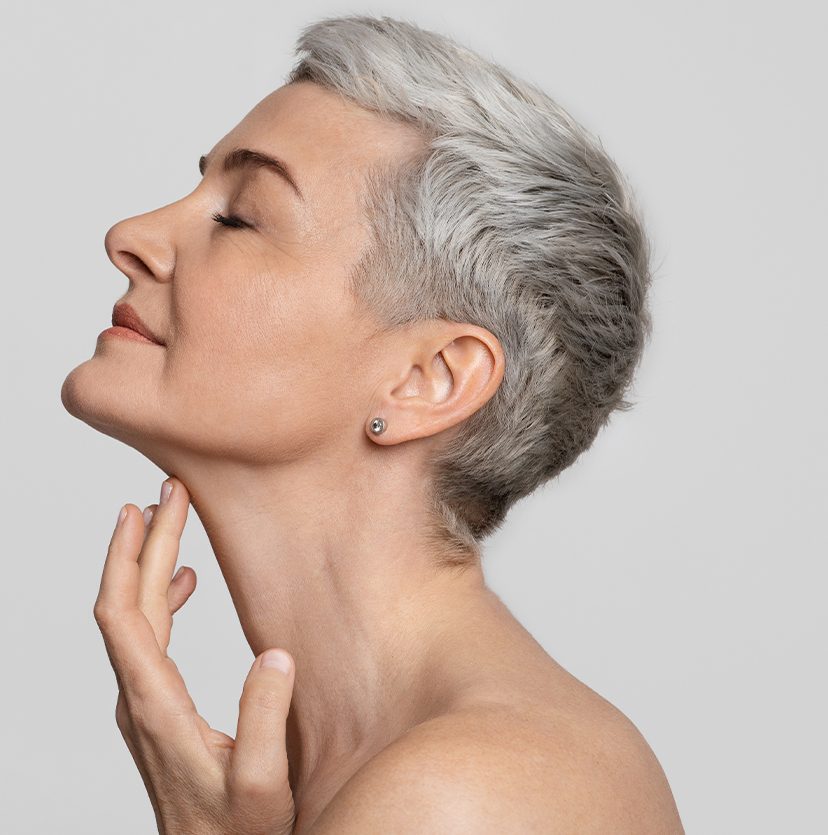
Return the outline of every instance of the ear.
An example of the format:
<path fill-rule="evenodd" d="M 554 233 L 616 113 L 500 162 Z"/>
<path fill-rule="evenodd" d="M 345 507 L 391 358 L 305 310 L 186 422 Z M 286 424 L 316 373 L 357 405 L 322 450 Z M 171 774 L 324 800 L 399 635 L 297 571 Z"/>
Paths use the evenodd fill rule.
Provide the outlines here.
<path fill-rule="evenodd" d="M 406 366 L 400 377 L 388 384 L 388 392 L 378 391 L 373 408 L 365 423 L 365 430 L 371 440 L 381 445 L 390 445 L 413 439 L 431 436 L 458 424 L 475 412 L 493 396 L 502 380 L 505 368 L 505 356 L 499 341 L 489 330 L 469 323 L 453 323 L 441 320 L 422 324 L 420 328 L 407 336 L 406 349 L 411 346 L 415 351 L 401 354 L 406 357 Z M 378 436 L 371 431 L 370 423 L 376 417 L 383 418 L 387 428 Z"/>

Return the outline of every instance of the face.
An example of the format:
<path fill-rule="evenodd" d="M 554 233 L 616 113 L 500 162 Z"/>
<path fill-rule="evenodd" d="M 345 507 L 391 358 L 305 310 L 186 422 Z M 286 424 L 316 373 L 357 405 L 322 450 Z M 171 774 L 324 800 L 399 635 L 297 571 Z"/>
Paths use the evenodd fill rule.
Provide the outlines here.
<path fill-rule="evenodd" d="M 93 356 L 69 373 L 60 394 L 67 411 L 103 432 L 123 440 L 168 468 L 177 451 L 260 463 L 289 459 L 342 436 L 343 426 L 362 434 L 373 385 L 366 346 L 372 323 L 355 308 L 345 288 L 345 276 L 369 239 L 358 201 L 366 165 L 376 161 L 400 159 L 419 149 L 421 141 L 413 129 L 384 119 L 313 83 L 301 82 L 272 92 L 212 148 L 207 150 L 203 177 L 191 193 L 171 204 L 115 224 L 106 234 L 105 247 L 112 262 L 130 281 L 121 301 L 127 301 L 164 346 L 108 334 L 99 336 Z M 284 162 L 301 195 L 268 166 L 246 166 L 224 171 L 224 157 L 236 148 L 259 151 Z M 213 218 L 214 214 L 243 221 L 243 226 L 224 225 Z"/>

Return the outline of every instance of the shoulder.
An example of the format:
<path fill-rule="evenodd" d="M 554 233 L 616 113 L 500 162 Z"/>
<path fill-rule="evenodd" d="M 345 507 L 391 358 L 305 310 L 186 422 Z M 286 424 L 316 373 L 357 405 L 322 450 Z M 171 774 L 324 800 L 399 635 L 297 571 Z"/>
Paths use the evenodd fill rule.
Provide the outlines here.
<path fill-rule="evenodd" d="M 565 721 L 550 714 L 495 706 L 470 709 L 433 719 L 419 725 L 371 759 L 340 790 L 314 824 L 308 835 L 361 835 L 392 832 L 399 835 L 420 835 L 425 832 L 456 833 L 565 833 L 682 835 L 683 831 L 666 778 L 651 749 L 632 723 L 621 716 L 600 727 Z"/>

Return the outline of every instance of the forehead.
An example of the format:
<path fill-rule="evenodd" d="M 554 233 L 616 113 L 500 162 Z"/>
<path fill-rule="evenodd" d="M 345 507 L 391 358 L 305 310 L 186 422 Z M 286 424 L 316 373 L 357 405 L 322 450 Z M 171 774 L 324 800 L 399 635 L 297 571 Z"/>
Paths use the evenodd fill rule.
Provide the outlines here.
<path fill-rule="evenodd" d="M 286 164 L 311 207 L 335 198 L 338 205 L 356 196 L 355 192 L 368 164 L 382 160 L 400 159 L 423 148 L 424 140 L 413 126 L 392 120 L 364 108 L 335 92 L 309 81 L 302 81 L 278 88 L 259 102 L 217 146 L 222 154 L 234 147 L 249 147 L 277 157 Z"/>

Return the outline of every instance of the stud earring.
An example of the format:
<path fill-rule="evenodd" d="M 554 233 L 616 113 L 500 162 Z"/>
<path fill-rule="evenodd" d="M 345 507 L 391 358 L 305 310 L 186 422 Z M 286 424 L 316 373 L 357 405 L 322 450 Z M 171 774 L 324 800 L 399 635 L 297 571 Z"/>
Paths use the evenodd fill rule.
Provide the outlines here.
<path fill-rule="evenodd" d="M 385 431 L 386 427 L 386 423 L 381 417 L 375 417 L 371 422 L 370 426 L 370 430 L 373 434 L 377 435 L 381 434 Z"/>

